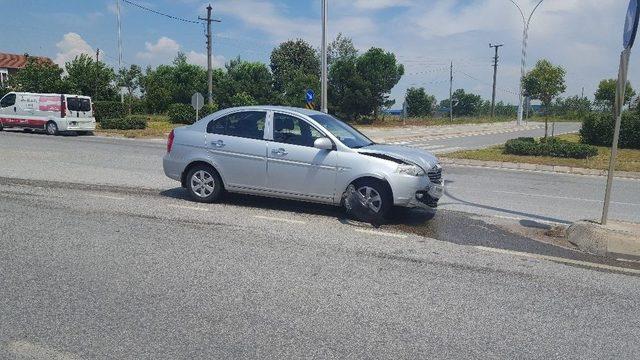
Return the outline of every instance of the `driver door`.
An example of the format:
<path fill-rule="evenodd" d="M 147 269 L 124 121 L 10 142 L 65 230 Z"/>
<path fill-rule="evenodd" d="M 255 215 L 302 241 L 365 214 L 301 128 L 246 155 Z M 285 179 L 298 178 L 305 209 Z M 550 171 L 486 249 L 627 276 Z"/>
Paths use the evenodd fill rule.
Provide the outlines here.
<path fill-rule="evenodd" d="M 314 141 L 324 135 L 303 119 L 283 113 L 274 112 L 273 121 L 273 140 L 268 142 L 267 157 L 267 184 L 269 190 L 290 197 L 325 202 L 333 202 L 337 169 L 337 152 L 333 150 L 322 150 L 314 147 Z"/>

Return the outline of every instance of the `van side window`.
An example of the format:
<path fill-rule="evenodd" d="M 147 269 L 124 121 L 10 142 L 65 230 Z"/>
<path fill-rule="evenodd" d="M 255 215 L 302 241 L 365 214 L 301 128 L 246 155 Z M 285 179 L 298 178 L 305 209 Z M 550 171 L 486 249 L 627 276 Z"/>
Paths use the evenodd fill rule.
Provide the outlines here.
<path fill-rule="evenodd" d="M 210 121 L 207 127 L 207 132 L 215 134 L 224 135 L 247 138 L 261 140 L 264 138 L 264 131 L 266 116 L 266 112 L 260 111 L 245 111 L 227 115 L 219 119 Z"/>
<path fill-rule="evenodd" d="M 9 94 L 2 98 L 2 99 L 0 102 L 0 107 L 2 107 L 2 108 L 11 106 L 15 105 L 16 99 L 16 94 Z"/>

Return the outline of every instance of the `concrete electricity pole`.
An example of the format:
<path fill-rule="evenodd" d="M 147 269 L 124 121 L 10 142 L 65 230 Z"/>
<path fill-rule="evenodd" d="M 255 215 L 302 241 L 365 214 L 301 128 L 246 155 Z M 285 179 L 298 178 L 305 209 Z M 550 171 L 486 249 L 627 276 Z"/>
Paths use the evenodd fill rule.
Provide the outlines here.
<path fill-rule="evenodd" d="M 327 87 L 328 80 L 327 47 L 327 29 L 328 7 L 328 0 L 322 0 L 322 34 L 321 55 L 322 59 L 321 70 L 321 111 L 328 114 L 328 101 L 327 96 L 328 92 Z"/>
<path fill-rule="evenodd" d="M 213 97 L 212 74 L 212 43 L 211 22 L 221 22 L 221 20 L 212 19 L 211 17 L 212 7 L 210 3 L 207 8 L 207 17 L 203 18 L 199 17 L 198 19 L 202 20 L 207 22 L 207 32 L 206 36 L 207 54 L 207 66 L 208 88 L 208 104 L 213 106 Z"/>
<path fill-rule="evenodd" d="M 93 101 L 97 101 L 98 84 L 99 68 L 99 58 L 100 50 L 98 47 L 96 50 L 96 59 L 94 88 L 94 92 Z"/>
<path fill-rule="evenodd" d="M 450 99 L 449 106 L 450 104 L 449 109 L 450 121 L 453 121 L 453 111 L 452 94 L 453 72 L 453 63 L 451 60 L 450 71 L 450 82 L 449 101 Z"/>
<path fill-rule="evenodd" d="M 503 44 L 493 45 L 491 43 L 489 44 L 490 48 L 495 48 L 495 53 L 493 67 L 494 65 L 493 82 L 492 100 L 491 107 L 491 118 L 493 118 L 495 114 L 495 109 L 496 87 L 497 76 L 498 58 L 499 60 L 498 53 L 498 49 L 503 46 Z"/>
<path fill-rule="evenodd" d="M 523 23 L 522 53 L 521 62 L 521 74 L 520 85 L 519 98 L 518 117 L 517 124 L 518 126 L 522 125 L 524 100 L 523 96 L 524 90 L 524 85 L 522 81 L 526 74 L 526 65 L 527 49 L 528 33 L 529 27 L 532 17 L 537 9 L 541 4 L 544 0 L 540 0 L 536 5 L 530 14 L 527 18 L 521 8 L 514 0 L 510 0 L 518 9 L 521 15 Z"/>

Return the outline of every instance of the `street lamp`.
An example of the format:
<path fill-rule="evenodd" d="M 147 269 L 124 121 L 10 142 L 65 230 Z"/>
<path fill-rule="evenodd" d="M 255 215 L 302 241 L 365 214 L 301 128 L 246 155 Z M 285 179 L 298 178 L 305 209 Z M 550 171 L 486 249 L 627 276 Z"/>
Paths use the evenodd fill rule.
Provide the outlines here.
<path fill-rule="evenodd" d="M 322 0 L 322 32 L 321 59 L 322 63 L 321 76 L 321 111 L 328 114 L 327 83 L 328 74 L 327 53 L 327 29 L 328 7 L 328 0 Z"/>
<path fill-rule="evenodd" d="M 522 125 L 523 113 L 524 101 L 523 96 L 524 88 L 523 79 L 525 75 L 526 62 L 527 50 L 528 32 L 531 19 L 537 9 L 541 4 L 543 0 L 539 1 L 527 18 L 521 8 L 514 0 L 510 0 L 518 9 L 521 15 L 523 23 L 522 53 L 521 62 L 521 77 L 520 81 L 519 102 L 517 123 L 519 126 Z"/>

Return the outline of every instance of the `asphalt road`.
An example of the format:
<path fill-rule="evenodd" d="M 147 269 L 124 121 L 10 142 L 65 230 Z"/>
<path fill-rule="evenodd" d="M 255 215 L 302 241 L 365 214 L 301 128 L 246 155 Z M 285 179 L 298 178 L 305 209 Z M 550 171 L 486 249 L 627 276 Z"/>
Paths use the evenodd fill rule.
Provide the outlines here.
<path fill-rule="evenodd" d="M 164 190 L 177 186 L 176 182 L 167 178 L 162 171 L 162 156 L 165 151 L 164 141 L 149 140 L 145 141 L 96 137 L 51 137 L 39 134 L 26 134 L 7 131 L 0 133 L 0 177 L 97 184 Z M 548 173 L 462 167 L 446 167 L 445 172 L 447 195 L 442 201 L 442 208 L 479 214 L 501 216 L 537 221 L 566 223 L 582 219 L 597 219 L 601 209 L 604 190 L 604 177 L 594 177 Z M 611 218 L 640 222 L 640 180 L 615 179 L 611 211 Z"/>
<path fill-rule="evenodd" d="M 485 247 L 463 245 L 395 231 L 393 227 L 377 230 L 340 221 L 327 206 L 298 211 L 299 203 L 274 201 L 273 205 L 252 197 L 236 197 L 221 204 L 196 204 L 183 200 L 183 190 L 158 191 L 57 183 L 0 180 L 0 359 L 83 359 L 336 358 L 478 358 L 527 359 L 572 358 L 588 359 L 640 357 L 639 329 L 640 282 L 639 273 L 604 271 L 594 265 L 568 264 L 524 255 L 497 252 Z M 494 232 L 494 238 L 505 236 L 487 223 L 479 222 L 466 233 Z"/>

